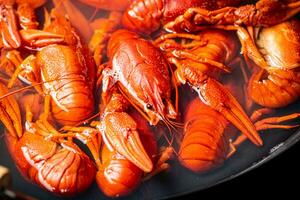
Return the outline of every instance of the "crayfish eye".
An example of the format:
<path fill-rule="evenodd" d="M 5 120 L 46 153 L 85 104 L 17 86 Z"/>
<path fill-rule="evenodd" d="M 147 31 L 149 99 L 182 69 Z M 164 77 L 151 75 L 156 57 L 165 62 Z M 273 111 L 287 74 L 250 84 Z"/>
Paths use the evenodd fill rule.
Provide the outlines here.
<path fill-rule="evenodd" d="M 162 99 L 162 102 L 165 106 L 167 103 L 166 99 Z"/>
<path fill-rule="evenodd" d="M 152 110 L 153 108 L 153 106 L 152 105 L 148 103 L 147 106 L 146 104 L 147 109 Z"/>

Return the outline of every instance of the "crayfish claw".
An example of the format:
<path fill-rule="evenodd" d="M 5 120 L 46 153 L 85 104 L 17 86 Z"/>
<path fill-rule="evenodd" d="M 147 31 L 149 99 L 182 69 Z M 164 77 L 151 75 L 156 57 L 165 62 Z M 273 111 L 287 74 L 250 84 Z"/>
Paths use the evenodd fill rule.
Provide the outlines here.
<path fill-rule="evenodd" d="M 34 48 L 43 47 L 52 44 L 64 43 L 65 40 L 64 35 L 53 33 L 45 31 L 30 29 L 26 30 L 21 30 L 20 33 L 22 40 L 30 47 Z"/>
<path fill-rule="evenodd" d="M 153 168 L 153 164 L 146 151 L 144 148 L 139 136 L 137 129 L 137 125 L 133 119 L 125 112 L 118 112 L 112 113 L 106 115 L 104 119 L 104 124 L 103 128 L 99 128 L 102 132 L 104 142 L 109 143 L 108 146 L 112 146 L 115 150 L 145 172 L 150 172 Z"/>
<path fill-rule="evenodd" d="M 256 129 L 252 122 L 245 112 L 242 107 L 229 91 L 214 79 L 208 78 L 206 82 L 199 86 L 199 95 L 203 102 L 210 106 L 214 109 L 221 113 L 224 117 L 234 125 L 251 140 L 254 144 L 258 146 L 262 146 L 263 142 Z"/>

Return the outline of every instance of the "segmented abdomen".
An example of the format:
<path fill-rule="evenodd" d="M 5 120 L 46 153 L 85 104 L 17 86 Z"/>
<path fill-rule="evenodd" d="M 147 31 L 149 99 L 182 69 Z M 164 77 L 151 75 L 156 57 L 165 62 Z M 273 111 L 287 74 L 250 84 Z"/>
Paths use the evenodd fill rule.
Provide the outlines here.
<path fill-rule="evenodd" d="M 73 125 L 86 119 L 93 113 L 94 107 L 94 103 L 93 96 L 91 90 L 88 86 L 83 78 L 80 80 L 64 80 L 65 84 L 59 85 L 61 84 L 55 85 L 59 88 L 55 94 L 56 101 L 52 101 L 52 113 L 56 120 L 60 123 L 64 125 Z M 70 76 L 71 79 L 77 76 Z M 63 106 L 66 110 L 62 109 Z"/>
<path fill-rule="evenodd" d="M 164 0 L 137 0 L 132 3 L 126 11 L 123 16 L 122 20 L 122 24 L 128 29 L 137 32 L 147 34 L 149 34 L 155 31 L 160 28 L 163 15 L 164 4 Z"/>
<path fill-rule="evenodd" d="M 179 160 L 182 165 L 192 171 L 199 173 L 203 173 L 216 167 L 222 164 L 226 158 L 228 153 L 229 147 L 229 135 L 224 131 L 227 126 L 227 122 L 225 118 L 219 113 L 204 104 L 196 97 L 189 105 L 186 112 L 185 117 L 185 122 L 184 137 L 181 144 L 179 152 Z"/>
<path fill-rule="evenodd" d="M 6 134 L 6 140 L 10 154 L 13 158 L 19 170 L 24 177 L 51 192 L 53 192 L 59 195 L 70 196 L 80 193 L 88 188 L 93 181 L 96 173 L 95 167 L 91 159 L 87 156 L 74 144 L 61 146 L 54 142 L 47 140 L 43 137 L 33 133 L 25 132 L 21 139 L 14 138 L 10 134 Z"/>
<path fill-rule="evenodd" d="M 96 176 L 97 184 L 104 194 L 110 197 L 115 197 L 124 196 L 132 192 L 140 183 L 143 175 L 143 171 L 136 166 L 127 159 L 115 151 L 110 152 L 105 146 L 102 151 L 103 166 L 99 170 Z"/>
<path fill-rule="evenodd" d="M 253 80 L 257 74 L 254 74 L 248 86 L 248 91 L 252 99 L 258 104 L 265 107 L 274 108 L 279 108 L 284 107 L 294 102 L 299 99 L 300 93 L 300 79 L 296 77 L 300 77 L 300 72 L 290 70 L 290 73 L 293 73 L 296 78 L 295 80 L 282 77 L 279 77 L 275 75 L 268 75 L 267 79 L 265 79 L 258 81 L 253 81 Z"/>

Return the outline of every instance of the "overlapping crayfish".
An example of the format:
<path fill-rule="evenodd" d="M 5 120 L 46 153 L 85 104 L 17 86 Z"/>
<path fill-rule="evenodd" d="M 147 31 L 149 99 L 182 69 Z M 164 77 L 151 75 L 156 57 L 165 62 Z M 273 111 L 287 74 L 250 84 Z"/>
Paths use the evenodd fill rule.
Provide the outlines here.
<path fill-rule="evenodd" d="M 168 160 L 177 158 L 184 167 L 196 173 L 205 173 L 221 165 L 237 151 L 239 146 L 248 139 L 258 147 L 264 144 L 258 131 L 276 128 L 287 129 L 298 127 L 281 123 L 300 117 L 299 112 L 283 116 L 271 116 L 275 109 L 285 107 L 297 101 L 300 95 L 300 24 L 296 16 L 300 10 L 300 0 L 263 0 L 255 1 L 225 0 L 210 1 L 204 0 L 124 0 L 120 1 L 90 0 L 71 1 L 67 0 L 52 0 L 52 10 L 48 12 L 50 3 L 43 0 L 28 1 L 24 0 L 0 0 L 0 119 L 5 127 L 5 138 L 8 149 L 20 172 L 26 179 L 53 193 L 63 196 L 73 196 L 86 190 L 95 181 L 105 195 L 115 197 L 128 195 L 142 183 L 158 173 L 171 168 Z M 105 14 L 98 18 L 97 12 L 90 19 L 76 7 L 82 3 L 89 5 Z M 44 22 L 39 21 L 36 12 L 44 7 Z M 165 140 L 165 146 L 159 144 L 160 140 Z"/>

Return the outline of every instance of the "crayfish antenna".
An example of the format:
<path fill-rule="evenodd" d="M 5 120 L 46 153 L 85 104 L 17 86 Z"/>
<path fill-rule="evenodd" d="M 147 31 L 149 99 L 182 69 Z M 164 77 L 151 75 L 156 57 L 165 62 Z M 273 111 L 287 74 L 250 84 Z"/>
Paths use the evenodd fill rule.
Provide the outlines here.
<path fill-rule="evenodd" d="M 8 89 L 6 93 L 2 93 L 0 96 L 0 101 L 11 96 L 24 91 L 29 90 L 36 87 L 37 86 L 43 85 L 43 84 L 52 82 L 64 79 L 68 80 L 72 80 L 74 78 L 62 78 L 58 79 L 54 79 L 40 82 L 34 83 L 28 86 L 23 87 L 19 89 L 9 92 Z M 74 80 L 76 80 L 75 78 Z"/>

